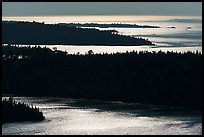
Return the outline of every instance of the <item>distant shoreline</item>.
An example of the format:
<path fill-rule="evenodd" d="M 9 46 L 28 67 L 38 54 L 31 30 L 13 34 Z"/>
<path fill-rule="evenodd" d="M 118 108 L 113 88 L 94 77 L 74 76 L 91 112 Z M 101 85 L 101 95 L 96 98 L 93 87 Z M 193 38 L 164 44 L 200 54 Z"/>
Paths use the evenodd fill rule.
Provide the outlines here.
<path fill-rule="evenodd" d="M 92 27 L 107 28 L 113 28 L 111 27 L 116 28 L 161 28 L 160 26 L 144 25 L 131 24 L 115 23 L 108 24 L 94 23 L 59 23 L 59 25 L 62 25 L 72 27 Z"/>
<path fill-rule="evenodd" d="M 6 21 L 2 21 L 2 44 L 12 44 L 33 45 L 97 45 L 118 46 L 131 46 L 150 45 L 154 45 L 152 42 L 147 39 L 139 38 L 117 34 L 117 32 L 111 31 L 105 30 L 107 31 L 102 31 L 95 29 L 90 29 L 80 28 L 65 26 L 57 24 L 44 24 L 44 22 L 41 23 L 37 22 L 24 22 Z"/>

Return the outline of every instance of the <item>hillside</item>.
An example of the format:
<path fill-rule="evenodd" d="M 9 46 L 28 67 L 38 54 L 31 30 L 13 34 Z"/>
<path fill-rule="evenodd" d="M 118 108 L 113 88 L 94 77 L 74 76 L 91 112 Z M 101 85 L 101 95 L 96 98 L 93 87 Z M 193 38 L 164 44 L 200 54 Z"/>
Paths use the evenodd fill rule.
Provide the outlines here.
<path fill-rule="evenodd" d="M 48 24 L 33 22 L 17 22 L 3 21 L 2 24 L 2 43 L 5 44 L 19 44 L 28 45 L 32 44 L 33 45 L 37 44 L 46 45 L 100 45 L 119 46 L 123 45 L 124 46 L 128 46 L 149 45 L 154 45 L 153 43 L 147 40 L 140 38 L 135 38 L 133 37 L 120 35 L 111 31 L 102 31 L 95 29 L 84 29 L 75 27 L 71 27 L 57 24 Z"/>
<path fill-rule="evenodd" d="M 20 48 L 19 47 L 3 47 L 2 80 L 3 89 L 2 87 L 3 94 L 13 94 L 21 96 L 50 96 L 93 99 L 106 100 L 118 100 L 126 102 L 131 102 L 161 105 L 185 106 L 193 108 L 201 108 L 202 96 L 202 54 L 188 52 L 184 53 L 166 52 L 132 52 L 108 54 L 95 54 L 90 51 L 89 54 L 83 55 L 70 55 L 65 52 L 57 50 L 53 51 L 47 48 L 34 47 L 32 48 L 28 47 Z"/>

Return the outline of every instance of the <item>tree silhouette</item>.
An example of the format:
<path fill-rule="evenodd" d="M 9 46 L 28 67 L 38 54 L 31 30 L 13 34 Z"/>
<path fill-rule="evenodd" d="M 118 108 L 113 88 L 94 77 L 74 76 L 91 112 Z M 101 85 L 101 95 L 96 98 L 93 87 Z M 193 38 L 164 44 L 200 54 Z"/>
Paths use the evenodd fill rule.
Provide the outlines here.
<path fill-rule="evenodd" d="M 187 52 L 183 53 L 171 52 L 158 52 L 136 51 L 123 53 L 101 54 L 92 54 L 91 49 L 89 54 L 82 55 L 82 54 L 71 55 L 59 50 L 54 51 L 48 48 L 32 47 L 3 46 L 2 49 L 2 75 L 2 88 L 3 94 L 14 94 L 20 96 L 46 96 L 79 98 L 105 100 L 118 100 L 126 102 L 133 102 L 151 104 L 173 106 L 182 106 L 194 109 L 201 109 L 202 105 L 202 54 L 197 52 Z M 17 58 L 22 55 L 21 59 Z"/>
<path fill-rule="evenodd" d="M 2 101 L 2 122 L 5 123 L 10 122 L 14 122 L 31 121 L 40 121 L 45 119 L 42 112 L 38 110 L 40 109 L 38 108 L 37 110 L 36 105 L 34 109 L 32 105 L 31 104 L 31 108 L 28 104 L 18 102 L 18 104 L 14 99 L 13 101 L 13 97 L 9 97 L 8 101 L 6 98 Z"/>
<path fill-rule="evenodd" d="M 89 50 L 88 53 L 88 55 L 93 55 L 95 53 L 91 50 Z"/>

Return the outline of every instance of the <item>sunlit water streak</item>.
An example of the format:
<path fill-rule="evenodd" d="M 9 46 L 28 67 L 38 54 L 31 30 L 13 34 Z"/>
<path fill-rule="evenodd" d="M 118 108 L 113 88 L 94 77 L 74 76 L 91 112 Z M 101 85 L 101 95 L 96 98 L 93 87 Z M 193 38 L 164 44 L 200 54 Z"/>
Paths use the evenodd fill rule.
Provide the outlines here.
<path fill-rule="evenodd" d="M 134 135 L 140 134 L 161 135 L 175 135 L 202 134 L 202 119 L 201 114 L 186 114 L 168 115 L 164 115 L 157 113 L 152 114 L 151 110 L 133 109 L 128 109 L 123 107 L 129 104 L 121 103 L 117 104 L 120 106 L 118 109 L 101 109 L 106 106 L 110 106 L 116 105 L 110 102 L 106 104 L 98 105 L 96 103 L 95 107 L 91 107 L 90 105 L 86 105 L 86 107 L 74 106 L 69 104 L 75 104 L 76 100 L 65 98 L 39 98 L 21 97 L 17 97 L 16 100 L 21 101 L 32 104 L 38 106 L 42 110 L 44 115 L 46 119 L 41 122 L 32 122 L 12 123 L 2 124 L 2 135 L 17 134 L 21 135 L 26 134 L 38 135 L 40 134 L 44 135 L 49 134 L 49 135 L 68 134 L 77 134 L 84 135 L 88 134 L 95 135 L 93 134 L 102 135 L 116 135 L 120 134 L 125 135 L 125 134 Z"/>
<path fill-rule="evenodd" d="M 95 28 L 101 30 L 117 30 L 120 34 L 127 35 L 135 37 L 141 37 L 149 40 L 153 42 L 156 46 L 152 48 L 152 46 L 143 46 L 145 47 L 139 46 L 140 47 L 132 46 L 102 46 L 104 45 L 93 47 L 95 46 L 75 46 L 70 45 L 64 46 L 55 45 L 60 50 L 65 50 L 71 54 L 79 52 L 83 54 L 89 50 L 93 50 L 96 53 L 104 53 L 123 52 L 135 50 L 140 50 L 138 51 L 145 50 L 156 51 L 160 50 L 165 51 L 197 51 L 202 52 L 202 16 L 130 16 L 126 16 L 47 16 L 15 17 L 2 17 L 2 20 L 32 21 L 43 22 L 50 24 L 61 23 L 125 23 L 143 25 L 150 25 L 159 26 L 162 28 Z M 173 29 L 168 28 L 170 26 L 174 26 L 177 28 Z M 188 29 L 189 26 L 192 29 Z M 173 20 L 178 19 L 180 20 Z M 51 46 L 46 46 L 49 47 Z"/>
<path fill-rule="evenodd" d="M 191 47 L 191 46 L 183 48 L 184 47 L 180 47 L 174 46 L 176 47 L 170 46 L 166 47 L 168 46 L 165 44 L 158 46 L 147 46 L 149 45 L 143 46 L 86 46 L 68 45 L 40 45 L 40 47 L 46 47 L 52 49 L 53 51 L 55 47 L 59 50 L 60 50 L 68 52 L 68 54 L 78 54 L 76 53 L 83 54 L 88 54 L 88 51 L 91 50 L 96 54 L 104 54 L 108 53 L 108 54 L 120 52 L 121 53 L 136 51 L 138 52 L 143 51 L 153 52 L 153 51 L 157 52 L 161 51 L 165 52 L 169 51 L 180 52 L 182 53 L 190 51 L 196 53 L 197 51 L 201 53 L 202 53 L 202 47 L 198 46 Z M 28 45 L 19 45 L 17 46 L 23 47 L 27 47 Z M 37 45 L 29 45 L 30 47 L 35 47 L 39 45 Z"/>
<path fill-rule="evenodd" d="M 200 16 L 150 16 L 144 15 L 146 16 L 124 15 L 80 15 L 75 15 L 71 16 L 72 15 L 68 16 L 20 16 L 2 17 L 2 20 L 8 20 L 27 21 L 35 21 L 44 22 L 49 24 L 60 23 L 78 23 L 76 22 L 85 23 L 92 23 L 92 22 L 96 23 L 98 22 L 103 23 L 118 22 L 116 23 L 129 22 L 149 22 L 147 23 L 155 22 L 159 23 L 161 21 L 166 21 L 172 19 L 202 19 L 202 17 Z M 156 23 L 155 25 L 157 25 Z"/>

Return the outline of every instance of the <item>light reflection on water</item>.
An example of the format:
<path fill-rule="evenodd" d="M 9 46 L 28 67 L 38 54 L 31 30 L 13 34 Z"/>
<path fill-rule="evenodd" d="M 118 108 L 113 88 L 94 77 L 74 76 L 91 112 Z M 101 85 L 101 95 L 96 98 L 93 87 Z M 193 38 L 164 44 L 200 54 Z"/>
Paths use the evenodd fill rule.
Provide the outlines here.
<path fill-rule="evenodd" d="M 39 45 L 42 47 L 46 47 L 52 49 L 55 47 L 58 49 L 56 50 L 60 50 L 68 52 L 68 54 L 78 54 L 76 53 L 83 54 L 88 54 L 88 51 L 91 50 L 96 54 L 108 53 L 108 54 L 120 52 L 121 53 L 136 51 L 138 52 L 143 51 L 147 51 L 151 52 L 154 51 L 156 52 L 161 51 L 165 52 L 169 51 L 178 52 L 185 52 L 189 51 L 193 52 L 197 52 L 197 51 L 202 53 L 202 46 L 189 46 L 183 47 L 181 45 L 183 44 L 178 44 L 182 47 L 173 46 L 168 46 L 168 44 L 164 43 L 160 43 L 159 46 L 150 46 L 146 45 L 142 46 L 86 46 L 68 45 Z M 30 45 L 31 47 L 35 47 L 37 45 Z M 26 45 L 18 45 L 24 47 L 24 46 L 28 46 Z"/>
<path fill-rule="evenodd" d="M 105 23 L 109 22 L 108 23 L 112 22 L 116 23 L 129 22 L 127 23 L 133 22 L 137 23 L 142 22 L 148 22 L 150 25 L 152 22 L 154 23 L 166 22 L 166 21 L 174 19 L 202 19 L 202 17 L 200 16 L 152 16 L 142 15 L 138 16 L 130 15 L 108 15 L 86 15 L 81 16 L 79 15 L 74 15 L 72 16 L 22 16 L 14 17 L 16 16 L 8 17 L 2 17 L 2 20 L 9 20 L 28 21 L 33 21 L 44 22 L 49 24 L 60 23 L 78 23 L 76 22 L 85 23 L 93 23 L 91 22 L 98 23 L 96 22 Z"/>
<path fill-rule="evenodd" d="M 167 51 L 183 52 L 190 51 L 195 52 L 197 51 L 202 52 L 202 47 L 198 46 L 192 47 L 167 47 L 166 46 L 165 42 L 164 44 L 160 44 L 160 46 L 61 46 L 63 45 L 48 46 L 46 47 L 54 48 L 52 47 L 57 47 L 58 50 L 60 50 L 66 51 L 70 54 L 77 54 L 75 53 L 80 52 L 80 54 L 85 54 L 90 50 L 91 50 L 95 53 L 111 53 L 124 52 L 122 53 L 129 51 L 129 52 L 134 51 L 156 51 L 156 52 L 161 50 L 162 51 L 166 52 Z M 166 47 L 162 47 L 163 46 L 164 46 Z"/>
<path fill-rule="evenodd" d="M 82 54 L 86 53 L 88 50 L 92 50 L 96 53 L 110 53 L 131 51 L 135 50 L 139 51 L 143 50 L 154 51 L 160 51 L 158 50 L 167 51 L 176 51 L 180 52 L 189 51 L 197 51 L 202 52 L 202 16 L 41 16 L 37 17 L 31 16 L 33 17 L 3 17 L 2 20 L 10 20 L 27 21 L 31 21 L 44 22 L 49 24 L 58 23 L 125 23 L 143 25 L 147 25 L 160 26 L 161 28 L 97 28 L 95 29 L 104 30 L 117 30 L 120 34 L 132 36 L 137 37 L 141 37 L 150 40 L 156 45 L 153 49 L 152 46 L 143 46 L 145 47 L 137 46 L 102 46 L 104 45 L 98 46 L 80 46 L 66 45 L 68 46 L 53 45 L 60 50 L 66 51 L 71 54 L 79 52 Z M 175 29 L 166 28 L 170 26 L 175 26 Z M 190 25 L 191 29 L 187 29 Z M 54 46 L 46 46 L 51 48 Z"/>
<path fill-rule="evenodd" d="M 2 124 L 2 134 L 115 134 L 113 135 L 122 134 L 189 134 L 202 134 L 202 119 L 201 115 L 188 114 L 182 115 L 161 115 L 161 112 L 155 114 L 148 112 L 150 110 L 126 109 L 122 106 L 116 111 L 111 109 L 109 110 L 104 110 L 100 108 L 105 106 L 104 105 L 93 108 L 89 107 L 83 108 L 76 106 L 69 105 L 70 103 L 75 103 L 74 100 L 69 99 L 47 98 L 27 98 L 20 97 L 15 100 L 23 101 L 38 106 L 43 112 L 47 120 L 40 122 L 34 122 L 12 123 Z M 69 45 L 65 46 L 60 45 L 46 46 L 51 48 L 56 47 L 60 50 L 66 50 L 68 53 L 73 54 L 79 52 L 82 54 L 87 53 L 88 50 L 93 50 L 94 53 L 110 53 L 132 51 L 175 51 L 181 52 L 190 51 L 197 51 L 202 52 L 202 23 L 178 22 L 168 22 L 164 20 L 173 19 L 192 19 L 196 17 L 161 16 L 125 16 L 121 17 L 109 16 L 76 16 L 62 17 L 6 17 L 1 20 L 14 20 L 45 21 L 45 23 L 67 23 L 72 22 L 89 23 L 93 22 L 98 23 L 135 23 L 141 25 L 151 25 L 160 26 L 163 28 L 147 29 L 113 28 L 108 29 L 115 29 L 124 35 L 147 38 L 158 46 L 78 46 Z M 176 29 L 168 29 L 167 26 L 176 26 Z M 190 30 L 185 29 L 189 26 L 193 28 Z M 100 30 L 104 30 L 101 27 Z"/>
<path fill-rule="evenodd" d="M 85 103 L 82 107 L 79 103 L 80 101 L 70 99 L 62 98 L 35 98 L 19 97 L 14 99 L 18 101 L 22 101 L 38 106 L 42 110 L 44 115 L 46 119 L 41 122 L 32 122 L 12 123 L 2 124 L 2 134 L 56 134 L 110 134 L 114 135 L 121 134 L 182 134 L 202 134 L 202 119 L 200 114 L 181 114 L 167 115 L 162 112 L 154 112 L 150 110 L 144 109 L 139 109 L 125 108 L 128 104 L 123 103 L 119 104 L 111 103 L 111 102 L 91 104 L 87 101 L 82 101 Z M 118 106 L 117 109 L 114 108 L 114 106 Z"/>

